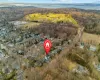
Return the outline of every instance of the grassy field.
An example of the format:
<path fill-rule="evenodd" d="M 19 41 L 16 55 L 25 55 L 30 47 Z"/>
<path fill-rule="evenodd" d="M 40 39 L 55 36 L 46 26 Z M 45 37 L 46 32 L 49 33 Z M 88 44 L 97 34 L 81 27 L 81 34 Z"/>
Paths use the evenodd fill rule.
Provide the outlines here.
<path fill-rule="evenodd" d="M 82 41 L 86 43 L 97 45 L 100 43 L 100 35 L 91 34 L 87 33 L 84 32 L 82 37 Z"/>
<path fill-rule="evenodd" d="M 29 22 L 21 27 L 23 28 L 21 29 L 26 29 L 33 28 L 39 25 L 41 23 L 33 22 Z"/>

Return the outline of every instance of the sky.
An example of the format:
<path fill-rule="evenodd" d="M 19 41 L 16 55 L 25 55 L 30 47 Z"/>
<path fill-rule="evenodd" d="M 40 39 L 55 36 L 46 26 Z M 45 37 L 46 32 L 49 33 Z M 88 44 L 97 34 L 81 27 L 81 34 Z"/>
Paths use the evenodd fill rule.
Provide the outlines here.
<path fill-rule="evenodd" d="M 91 3 L 99 1 L 97 0 L 0 0 L 0 2 L 5 2 L 6 3 L 10 2 L 17 3 Z"/>

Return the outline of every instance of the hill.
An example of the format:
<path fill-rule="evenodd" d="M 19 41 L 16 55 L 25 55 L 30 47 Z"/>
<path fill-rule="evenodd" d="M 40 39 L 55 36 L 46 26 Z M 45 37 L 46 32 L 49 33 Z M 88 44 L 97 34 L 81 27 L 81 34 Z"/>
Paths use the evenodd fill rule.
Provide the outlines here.
<path fill-rule="evenodd" d="M 10 8 L 0 8 L 0 60 L 0 74 L 1 80 L 25 80 L 67 80 L 65 79 L 72 80 L 100 80 L 100 50 L 99 37 L 98 39 L 97 33 L 99 36 L 100 32 L 99 24 L 100 16 L 99 11 L 94 11 L 78 9 L 72 9 L 74 8 L 68 9 L 67 8 L 61 9 L 49 9 L 41 8 L 23 7 L 17 8 L 19 7 L 12 7 Z M 43 43 L 46 38 L 52 41 L 52 47 L 50 52 L 48 56 L 45 56 L 45 51 L 43 47 Z M 94 46 L 91 42 L 90 40 L 88 45 L 87 43 L 88 39 L 94 40 L 97 42 Z M 87 33 L 84 33 L 84 28 Z"/>

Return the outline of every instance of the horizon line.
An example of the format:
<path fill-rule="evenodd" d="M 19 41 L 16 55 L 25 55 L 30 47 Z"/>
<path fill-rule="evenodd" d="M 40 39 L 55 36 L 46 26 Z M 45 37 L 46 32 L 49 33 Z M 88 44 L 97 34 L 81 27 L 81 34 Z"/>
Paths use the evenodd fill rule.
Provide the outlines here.
<path fill-rule="evenodd" d="M 74 3 L 62 3 L 58 2 L 54 3 L 44 3 L 46 2 L 42 3 L 40 3 L 34 2 L 36 3 L 32 2 L 33 3 L 29 2 L 0 2 L 0 4 L 9 4 L 7 3 L 14 4 L 93 4 L 93 2 L 87 3 L 76 3 L 78 2 Z M 96 3 L 96 4 L 100 4 L 100 3 Z"/>

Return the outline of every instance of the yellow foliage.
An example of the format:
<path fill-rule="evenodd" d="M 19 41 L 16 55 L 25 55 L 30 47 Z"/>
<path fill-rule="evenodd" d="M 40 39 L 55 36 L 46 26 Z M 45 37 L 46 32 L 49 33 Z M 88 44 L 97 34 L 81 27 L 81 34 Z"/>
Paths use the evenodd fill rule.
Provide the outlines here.
<path fill-rule="evenodd" d="M 56 14 L 52 13 L 46 14 L 34 13 L 35 14 L 30 14 L 25 16 L 25 20 L 29 21 L 33 21 L 44 22 L 54 22 L 55 23 L 62 22 L 67 23 L 65 22 L 70 22 L 76 25 L 78 25 L 77 21 L 73 18 L 72 17 L 70 14 Z"/>

